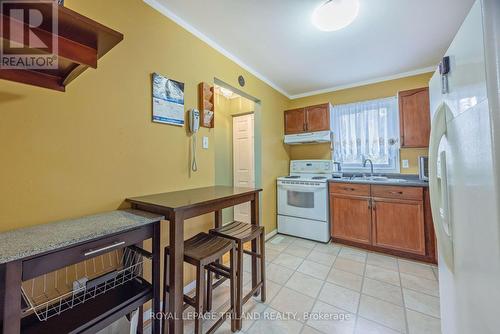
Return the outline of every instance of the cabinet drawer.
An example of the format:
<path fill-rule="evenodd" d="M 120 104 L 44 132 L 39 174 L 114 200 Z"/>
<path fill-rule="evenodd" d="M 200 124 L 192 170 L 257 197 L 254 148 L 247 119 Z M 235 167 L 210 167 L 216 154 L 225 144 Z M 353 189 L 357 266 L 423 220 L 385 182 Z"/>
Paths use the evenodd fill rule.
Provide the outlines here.
<path fill-rule="evenodd" d="M 390 186 L 374 185 L 372 187 L 372 197 L 376 197 L 389 198 L 399 199 L 414 200 L 423 201 L 423 188 L 419 187 Z"/>
<path fill-rule="evenodd" d="M 347 195 L 368 196 L 370 195 L 370 185 L 366 184 L 341 183 L 330 183 L 329 188 L 330 193 L 343 194 Z"/>
<path fill-rule="evenodd" d="M 152 238 L 153 230 L 153 224 L 136 229 L 111 236 L 81 244 L 70 248 L 39 256 L 29 260 L 23 261 L 23 280 L 28 280 L 42 274 L 56 270 L 72 264 L 78 263 L 120 248 L 136 244 L 147 239 Z"/>

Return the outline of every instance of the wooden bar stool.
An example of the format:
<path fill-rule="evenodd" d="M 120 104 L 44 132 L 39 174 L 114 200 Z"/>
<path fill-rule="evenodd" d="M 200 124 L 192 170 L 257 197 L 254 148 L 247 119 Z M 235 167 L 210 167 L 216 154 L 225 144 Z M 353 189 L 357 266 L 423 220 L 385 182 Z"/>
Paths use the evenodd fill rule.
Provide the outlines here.
<path fill-rule="evenodd" d="M 242 306 L 253 296 L 258 296 L 260 290 L 262 303 L 266 301 L 265 258 L 265 231 L 263 226 L 235 221 L 221 227 L 209 230 L 209 233 L 212 235 L 225 238 L 236 242 L 237 250 L 237 268 L 236 273 L 237 277 L 236 290 L 236 304 L 235 309 L 237 324 L 237 329 L 240 330 L 241 326 Z M 257 269 L 252 267 L 252 281 L 255 285 L 247 295 L 242 298 L 243 290 L 243 254 L 247 254 L 260 260 L 260 278 L 254 270 Z M 220 285 L 221 280 L 212 285 L 212 274 L 209 273 L 207 281 L 207 310 L 210 312 L 212 300 L 212 289 Z M 255 240 L 258 245 L 256 253 L 243 248 L 243 244 Z"/>
<path fill-rule="evenodd" d="M 190 306 L 194 307 L 195 311 L 195 334 L 202 334 L 203 310 L 207 307 L 204 301 L 205 289 L 205 269 L 210 277 L 213 272 L 230 280 L 230 308 L 223 315 L 206 333 L 213 333 L 218 329 L 227 318 L 230 313 L 231 317 L 231 329 L 234 333 L 237 329 L 237 323 L 235 318 L 236 290 L 236 283 L 235 285 L 237 260 L 235 242 L 230 240 L 205 233 L 200 233 L 184 242 L 184 261 L 193 265 L 196 267 L 196 293 L 194 298 L 184 295 L 184 309 Z M 162 324 L 163 333 L 168 333 L 168 327 L 165 320 L 169 288 L 168 284 L 169 270 L 169 246 L 165 247 L 164 273 L 163 314 L 164 314 Z M 215 262 L 228 252 L 230 253 L 230 263 L 229 267 L 223 266 Z"/>

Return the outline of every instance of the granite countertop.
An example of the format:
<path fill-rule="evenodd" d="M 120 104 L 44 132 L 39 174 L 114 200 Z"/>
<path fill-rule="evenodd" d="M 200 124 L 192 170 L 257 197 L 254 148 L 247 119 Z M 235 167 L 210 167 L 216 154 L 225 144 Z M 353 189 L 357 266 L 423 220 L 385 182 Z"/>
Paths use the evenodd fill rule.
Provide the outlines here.
<path fill-rule="evenodd" d="M 344 177 L 340 178 L 333 178 L 329 179 L 329 182 L 344 183 L 355 183 L 364 184 L 383 185 L 400 186 L 423 187 L 428 187 L 429 185 L 428 181 L 420 180 L 418 175 L 408 174 L 376 174 L 376 176 L 384 176 L 390 178 L 386 181 L 380 181 L 366 180 L 358 178 L 352 179 L 353 174 L 344 173 Z M 391 181 L 391 179 L 403 179 L 406 181 Z M 357 173 L 356 176 L 360 176 Z"/>
<path fill-rule="evenodd" d="M 56 249 L 74 245 L 83 242 L 105 236 L 129 230 L 159 221 L 165 218 L 159 215 L 137 210 L 117 210 L 70 220 L 66 220 L 19 229 L 0 233 L 0 264 L 2 264 L 52 251 Z"/>

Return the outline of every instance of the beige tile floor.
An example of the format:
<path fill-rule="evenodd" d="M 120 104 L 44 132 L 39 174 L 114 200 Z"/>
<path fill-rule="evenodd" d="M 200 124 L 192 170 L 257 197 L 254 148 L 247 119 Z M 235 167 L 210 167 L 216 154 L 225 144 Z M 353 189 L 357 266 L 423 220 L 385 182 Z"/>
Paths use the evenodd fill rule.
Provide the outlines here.
<path fill-rule="evenodd" d="M 244 319 L 242 333 L 255 334 L 255 333 L 326 334 L 339 333 L 344 334 L 381 334 L 390 333 L 429 334 L 440 333 L 440 318 L 437 267 L 332 243 L 324 244 L 283 235 L 277 235 L 266 243 L 267 261 L 268 297 L 265 303 L 260 302 L 260 298 L 251 299 L 245 306 L 244 311 L 251 315 L 260 314 L 260 320 Z M 214 291 L 214 309 L 225 310 L 228 306 L 229 287 L 225 283 Z M 245 258 L 244 272 L 245 291 L 250 290 L 250 258 Z M 304 314 L 327 315 L 329 319 L 304 318 Z M 230 333 L 229 323 L 227 322 L 215 333 Z M 185 332 L 192 333 L 193 329 L 192 323 L 187 320 Z M 286 312 L 293 312 L 291 319 L 284 319 Z M 210 328 L 210 321 L 206 321 L 204 328 Z"/>

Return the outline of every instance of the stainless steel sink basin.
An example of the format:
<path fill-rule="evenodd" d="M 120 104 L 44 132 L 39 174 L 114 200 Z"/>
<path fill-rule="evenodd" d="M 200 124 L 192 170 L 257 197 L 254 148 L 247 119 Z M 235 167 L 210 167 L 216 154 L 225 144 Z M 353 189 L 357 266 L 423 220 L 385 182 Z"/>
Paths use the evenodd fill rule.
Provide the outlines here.
<path fill-rule="evenodd" d="M 384 176 L 359 176 L 351 179 L 352 181 L 357 182 L 355 181 L 362 182 L 367 182 L 388 183 L 394 183 L 394 182 L 398 183 L 402 183 L 408 181 L 404 179 L 393 178 L 389 178 Z"/>
<path fill-rule="evenodd" d="M 386 181 L 390 180 L 389 179 L 388 177 L 378 176 L 370 176 L 372 177 L 367 177 L 366 176 L 367 180 L 383 182 Z"/>
<path fill-rule="evenodd" d="M 387 182 L 392 182 L 403 183 L 408 181 L 405 179 L 399 179 L 395 178 L 393 179 L 389 178 Z"/>

